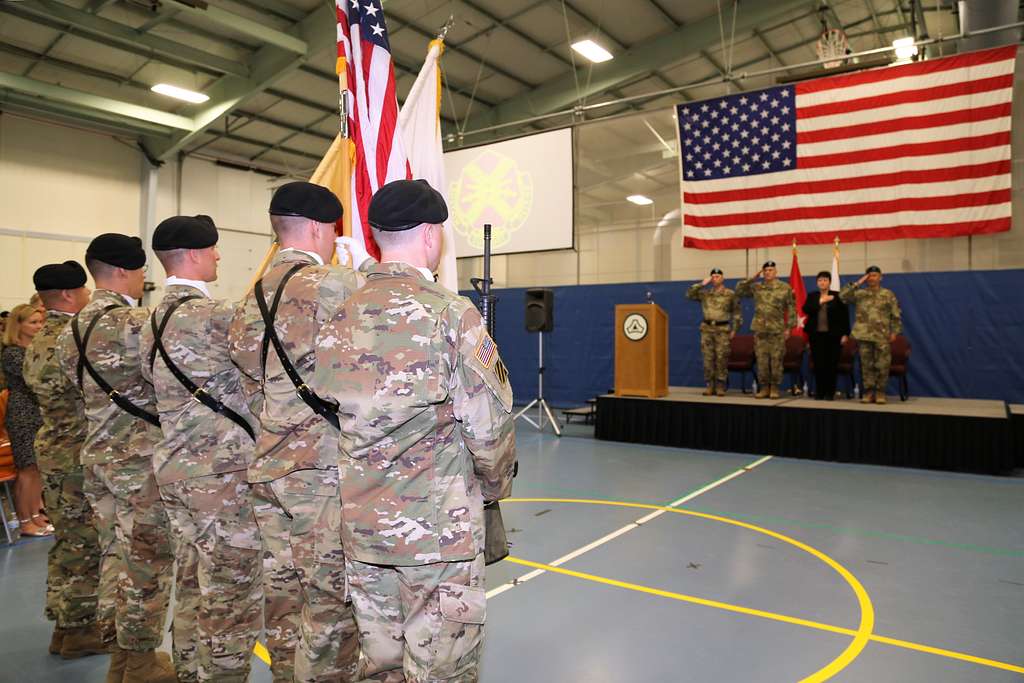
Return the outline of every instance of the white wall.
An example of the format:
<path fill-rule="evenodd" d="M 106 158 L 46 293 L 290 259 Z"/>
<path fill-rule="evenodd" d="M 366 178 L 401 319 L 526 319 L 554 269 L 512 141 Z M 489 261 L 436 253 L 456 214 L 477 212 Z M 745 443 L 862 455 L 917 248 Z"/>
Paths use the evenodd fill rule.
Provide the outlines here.
<path fill-rule="evenodd" d="M 253 272 L 264 256 L 271 242 L 267 210 L 273 190 L 283 180 L 190 158 L 180 168 L 178 162 L 165 163 L 156 173 L 156 189 L 152 211 L 145 211 L 145 161 L 133 144 L 106 135 L 3 113 L 0 117 L 0 308 L 7 309 L 27 301 L 34 291 L 31 275 L 38 266 L 73 258 L 84 264 L 86 244 L 99 233 L 110 232 L 147 236 L 159 221 L 171 215 L 204 213 L 212 216 L 220 229 L 220 278 L 210 289 L 217 298 L 237 299 L 247 290 Z M 150 302 L 159 300 L 165 275 L 158 261 L 150 257 L 147 278 L 159 287 L 145 298 Z M 152 225 L 143 225 L 151 215 Z"/>
<path fill-rule="evenodd" d="M 109 137 L 5 114 L 0 116 L 0 305 L 5 309 L 27 301 L 34 291 L 31 279 L 33 271 L 42 264 L 71 259 L 82 260 L 89 239 L 103 232 L 137 232 L 139 211 L 139 152 Z"/>

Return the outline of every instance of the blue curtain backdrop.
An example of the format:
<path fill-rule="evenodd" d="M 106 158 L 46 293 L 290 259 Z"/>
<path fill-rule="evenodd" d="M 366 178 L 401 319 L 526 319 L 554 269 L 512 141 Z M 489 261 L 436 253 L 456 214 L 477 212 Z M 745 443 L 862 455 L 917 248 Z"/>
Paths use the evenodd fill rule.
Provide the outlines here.
<path fill-rule="evenodd" d="M 882 285 L 895 291 L 903 311 L 904 332 L 913 347 L 910 363 L 910 392 L 914 396 L 997 399 L 1024 404 L 1024 270 L 1017 270 L 900 274 L 886 275 Z M 555 406 L 581 405 L 586 399 L 607 392 L 613 387 L 614 309 L 616 304 L 645 302 L 647 290 L 669 316 L 670 386 L 698 386 L 703 384 L 699 343 L 700 305 L 685 298 L 685 290 L 692 282 L 659 282 L 651 283 L 554 287 L 555 330 L 544 335 L 545 397 Z M 496 340 L 509 371 L 517 403 L 523 404 L 537 395 L 538 336 L 524 331 L 524 288 L 497 289 Z M 752 300 L 744 300 L 744 332 L 748 332 L 752 313 Z M 813 275 L 804 278 L 808 293 L 816 289 Z M 476 293 L 463 292 L 476 302 Z M 727 285 L 734 288 L 737 280 L 728 280 Z M 855 277 L 842 276 L 845 284 Z"/>

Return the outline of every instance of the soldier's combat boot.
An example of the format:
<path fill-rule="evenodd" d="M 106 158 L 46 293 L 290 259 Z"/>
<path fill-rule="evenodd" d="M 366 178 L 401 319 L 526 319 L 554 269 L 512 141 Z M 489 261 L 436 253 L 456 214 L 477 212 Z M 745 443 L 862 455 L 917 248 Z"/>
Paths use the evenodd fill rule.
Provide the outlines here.
<path fill-rule="evenodd" d="M 886 395 L 882 392 L 877 392 L 875 399 L 875 404 L 887 404 L 887 400 Z"/>
<path fill-rule="evenodd" d="M 115 644 L 112 648 L 109 668 L 105 683 L 122 683 L 124 678 L 129 651 L 122 649 Z"/>
<path fill-rule="evenodd" d="M 55 626 L 53 632 L 48 650 L 50 654 L 57 655 L 61 654 L 62 643 L 64 638 L 65 630 Z"/>
<path fill-rule="evenodd" d="M 726 395 L 726 390 L 724 382 L 719 382 L 716 386 L 716 395 L 720 397 Z"/>
<path fill-rule="evenodd" d="M 769 399 L 780 399 L 780 394 L 777 385 L 771 385 L 769 395 Z"/>
<path fill-rule="evenodd" d="M 88 626 L 66 630 L 60 654 L 63 659 L 74 659 L 99 654 L 104 654 L 110 651 L 109 646 L 104 643 L 95 624 Z"/>
<path fill-rule="evenodd" d="M 714 382 L 707 384 L 705 389 L 702 393 L 703 396 L 710 396 L 714 394 Z"/>
<path fill-rule="evenodd" d="M 122 683 L 178 683 L 176 673 L 170 658 L 166 653 L 149 650 L 145 651 L 129 651 L 124 676 Z"/>
<path fill-rule="evenodd" d="M 769 389 L 768 385 L 761 385 L 758 391 L 754 396 L 755 399 L 760 399 L 769 397 Z"/>
<path fill-rule="evenodd" d="M 860 402 L 864 404 L 873 403 L 875 399 L 874 396 L 874 392 L 869 391 L 865 391 L 864 395 L 861 398 Z"/>

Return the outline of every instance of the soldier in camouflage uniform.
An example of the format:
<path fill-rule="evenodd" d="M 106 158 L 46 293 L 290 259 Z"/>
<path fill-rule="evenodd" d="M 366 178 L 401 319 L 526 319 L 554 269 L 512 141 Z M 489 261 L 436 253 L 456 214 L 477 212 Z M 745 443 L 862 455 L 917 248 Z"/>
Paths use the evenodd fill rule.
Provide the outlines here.
<path fill-rule="evenodd" d="M 115 611 L 117 649 L 112 653 L 108 682 L 132 683 L 150 681 L 173 683 L 177 679 L 167 655 L 154 651 L 162 642 L 173 571 L 169 525 L 152 467 L 153 449 L 161 438 L 160 428 L 146 420 L 155 420 L 155 396 L 142 378 L 138 336 L 148 320 L 148 310 L 135 307 L 143 292 L 145 255 L 139 238 L 109 233 L 94 238 L 86 252 L 86 264 L 97 286 L 90 302 L 58 336 L 57 353 L 63 374 L 83 392 L 88 431 L 80 456 L 85 472 L 85 493 L 96 515 L 101 549 L 100 610 L 112 603 Z M 73 332 L 76 326 L 86 346 L 86 357 L 96 376 L 79 364 L 79 352 Z M 100 388 L 96 378 L 112 387 L 109 394 Z"/>
<path fill-rule="evenodd" d="M 263 428 L 248 473 L 264 545 L 265 630 L 274 682 L 337 680 L 353 680 L 357 673 L 359 653 L 356 625 L 346 591 L 345 558 L 340 537 L 341 504 L 339 495 L 335 428 L 301 399 L 272 345 L 264 341 L 265 325 L 253 291 L 237 307 L 229 336 L 231 357 L 255 388 L 252 401 Z M 343 215 L 340 202 L 328 189 L 300 181 L 280 187 L 271 200 L 271 222 L 281 247 L 261 281 L 262 294 L 269 311 L 287 273 L 300 267 L 285 284 L 274 319 L 274 328 L 288 359 L 304 382 L 310 380 L 315 366 L 314 342 L 318 328 L 331 318 L 347 297 L 364 283 L 364 276 L 348 267 L 329 264 L 335 251 L 334 223 Z M 362 263 L 367 255 L 359 254 L 355 263 Z"/>
<path fill-rule="evenodd" d="M 780 398 L 779 390 L 783 377 L 783 361 L 785 354 L 785 344 L 790 335 L 790 328 L 795 325 L 797 320 L 794 294 L 789 285 L 778 280 L 775 261 L 767 261 L 758 274 L 737 284 L 736 293 L 739 297 L 754 298 L 755 311 L 751 327 L 755 337 L 755 352 L 759 387 L 755 398 Z M 754 283 L 758 277 L 763 278 L 763 282 Z"/>
<path fill-rule="evenodd" d="M 897 298 L 891 290 L 881 287 L 882 274 L 878 266 L 870 266 L 858 281 L 848 284 L 840 291 L 840 299 L 847 304 L 856 303 L 855 323 L 851 335 L 857 340 L 861 362 L 862 381 L 864 392 L 860 402 L 885 404 L 887 400 L 885 394 L 891 362 L 891 343 L 902 332 L 901 313 Z M 869 286 L 865 289 L 859 289 L 866 281 Z"/>
<path fill-rule="evenodd" d="M 235 306 L 210 298 L 206 283 L 217 280 L 218 231 L 209 216 L 178 216 L 162 221 L 153 232 L 152 246 L 168 275 L 164 295 L 141 334 L 142 375 L 154 386 L 163 435 L 153 456 L 155 474 L 171 524 L 182 580 L 189 591 L 176 593 L 175 621 L 180 631 L 194 635 L 193 644 L 177 644 L 184 661 L 176 661 L 179 682 L 214 681 L 221 683 L 242 683 L 248 679 L 253 648 L 262 627 L 261 542 L 245 472 L 255 447 L 255 421 L 247 406 L 240 373 L 228 355 L 228 332 Z M 160 334 L 160 347 L 156 346 L 154 327 Z"/>
<path fill-rule="evenodd" d="M 701 302 L 703 318 L 700 327 L 704 374 L 706 386 L 703 395 L 708 396 L 715 394 L 723 397 L 726 393 L 726 386 L 728 378 L 728 363 L 730 352 L 730 342 L 742 324 L 742 314 L 739 300 L 733 291 L 724 286 L 724 277 L 721 268 L 712 268 L 709 277 L 689 288 L 686 295 L 688 299 Z M 713 286 L 710 291 L 705 288 L 710 282 Z"/>
<path fill-rule="evenodd" d="M 47 512 L 55 531 L 55 542 L 48 551 L 47 594 L 46 611 L 56 623 L 49 651 L 68 659 L 108 651 L 96 622 L 100 558 L 100 548 L 92 510 L 84 494 L 84 474 L 79 454 L 86 435 L 86 422 L 82 398 L 76 386 L 62 373 L 56 355 L 56 340 L 73 315 L 89 302 L 86 271 L 74 260 L 59 264 L 48 264 L 37 269 L 33 277 L 34 284 L 47 310 L 45 322 L 26 351 L 23 374 L 26 383 L 39 403 L 43 424 L 36 434 L 34 446 L 44 485 L 43 492 Z"/>
<path fill-rule="evenodd" d="M 397 181 L 384 186 L 371 200 L 369 217 L 383 260 L 369 271 L 367 284 L 350 298 L 318 336 L 315 390 L 336 399 L 342 428 L 339 440 L 343 535 L 351 591 L 366 667 L 363 680 L 421 683 L 436 681 L 467 683 L 477 680 L 485 617 L 483 504 L 510 494 L 515 455 L 509 376 L 474 304 L 435 283 L 432 271 L 440 261 L 443 222 L 447 214 L 443 198 L 423 181 Z"/>

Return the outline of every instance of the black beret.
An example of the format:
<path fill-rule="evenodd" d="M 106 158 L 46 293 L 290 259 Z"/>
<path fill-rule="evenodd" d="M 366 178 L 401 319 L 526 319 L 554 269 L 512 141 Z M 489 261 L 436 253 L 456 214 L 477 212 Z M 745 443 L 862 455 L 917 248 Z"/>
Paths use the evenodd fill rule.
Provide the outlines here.
<path fill-rule="evenodd" d="M 69 260 L 62 263 L 48 264 L 40 267 L 33 273 L 33 283 L 37 291 L 77 289 L 86 285 L 87 275 L 83 267 L 75 261 Z"/>
<path fill-rule="evenodd" d="M 716 267 L 711 269 L 710 274 L 711 275 L 719 274 L 720 275 L 724 275 L 723 271 L 719 268 Z"/>
<path fill-rule="evenodd" d="M 771 260 L 769 260 L 764 263 L 762 267 L 763 269 L 771 267 L 776 267 L 776 263 Z"/>
<path fill-rule="evenodd" d="M 142 268 L 146 261 L 146 255 L 140 238 L 114 233 L 105 233 L 94 238 L 87 248 L 86 257 L 114 266 L 130 270 L 136 270 Z"/>
<path fill-rule="evenodd" d="M 443 196 L 424 180 L 398 180 L 389 183 L 380 188 L 371 200 L 368 211 L 368 220 L 371 226 L 379 230 L 388 231 L 400 231 L 410 229 L 424 223 L 431 224 L 442 224 L 448 217 L 448 210 Z"/>
<path fill-rule="evenodd" d="M 270 215 L 303 217 L 322 223 L 334 223 L 341 219 L 343 212 L 342 205 L 333 192 L 322 186 L 307 182 L 297 181 L 283 185 L 276 190 L 272 198 L 269 211 Z"/>
<path fill-rule="evenodd" d="M 154 231 L 152 239 L 152 248 L 157 251 L 180 249 L 203 249 L 216 245 L 218 240 L 218 231 L 211 217 L 204 215 L 194 216 L 176 216 L 168 218 L 161 222 Z"/>
<path fill-rule="evenodd" d="M 881 274 L 881 270 L 878 266 L 874 265 L 872 265 L 867 268 L 865 272 L 866 274 L 873 273 L 877 273 Z"/>

